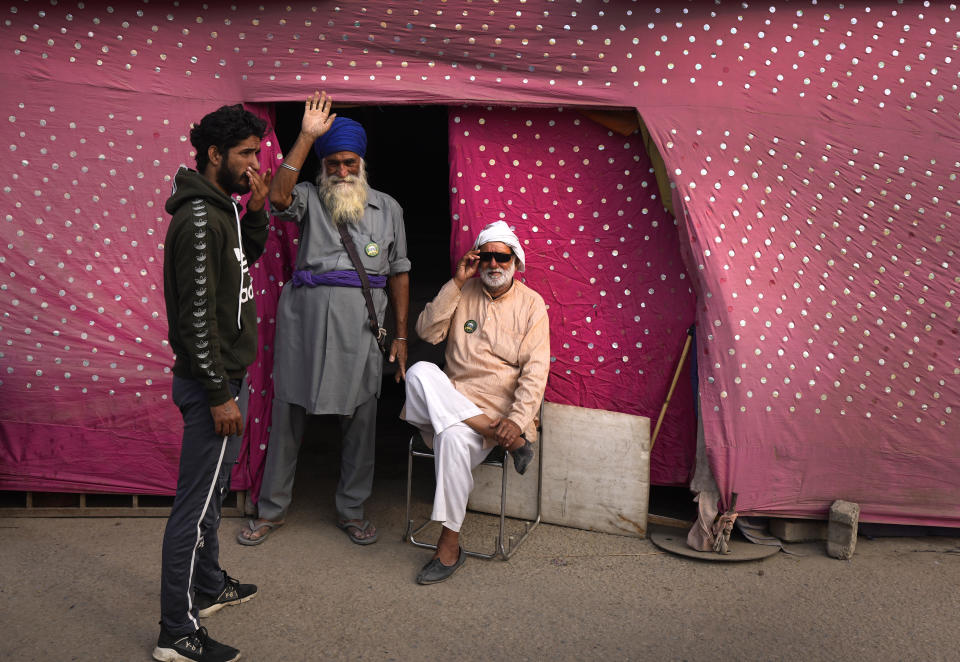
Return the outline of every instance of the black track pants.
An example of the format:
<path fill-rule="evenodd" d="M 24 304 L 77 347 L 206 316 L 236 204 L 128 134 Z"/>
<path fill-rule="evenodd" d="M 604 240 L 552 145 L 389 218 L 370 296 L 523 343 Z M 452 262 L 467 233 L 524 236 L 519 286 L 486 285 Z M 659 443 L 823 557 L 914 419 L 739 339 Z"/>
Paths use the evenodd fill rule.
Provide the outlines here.
<path fill-rule="evenodd" d="M 214 595 L 219 594 L 224 587 L 224 577 L 219 564 L 218 530 L 223 499 L 229 491 L 230 474 L 239 452 L 241 437 L 225 437 L 216 435 L 206 392 L 200 381 L 173 376 L 173 400 L 182 413 L 184 428 L 175 500 L 165 529 L 162 548 L 161 593 L 161 618 L 166 630 L 177 637 L 198 630 L 197 610 L 194 604 L 194 591 Z M 231 392 L 236 396 L 240 389 L 240 381 L 230 381 Z"/>

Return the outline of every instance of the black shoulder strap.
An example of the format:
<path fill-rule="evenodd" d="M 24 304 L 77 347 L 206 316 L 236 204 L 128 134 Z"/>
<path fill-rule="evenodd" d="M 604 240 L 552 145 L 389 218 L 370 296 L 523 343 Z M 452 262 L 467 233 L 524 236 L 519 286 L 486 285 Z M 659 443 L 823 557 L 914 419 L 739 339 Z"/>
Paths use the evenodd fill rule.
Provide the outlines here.
<path fill-rule="evenodd" d="M 367 309 L 370 327 L 377 340 L 381 352 L 385 352 L 386 329 L 380 327 L 372 299 L 370 283 L 367 273 L 362 263 L 354 243 L 349 234 L 345 223 L 336 223 L 342 242 L 361 280 L 362 290 Z"/>

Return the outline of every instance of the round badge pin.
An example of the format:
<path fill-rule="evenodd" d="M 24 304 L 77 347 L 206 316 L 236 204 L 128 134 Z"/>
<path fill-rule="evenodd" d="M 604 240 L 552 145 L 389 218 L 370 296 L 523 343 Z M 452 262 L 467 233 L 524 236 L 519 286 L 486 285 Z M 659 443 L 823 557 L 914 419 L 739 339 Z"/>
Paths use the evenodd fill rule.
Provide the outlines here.
<path fill-rule="evenodd" d="M 369 242 L 364 248 L 365 252 L 368 257 L 375 257 L 379 254 L 380 250 L 378 245 L 374 242 Z"/>
<path fill-rule="evenodd" d="M 478 327 L 478 323 L 474 320 L 468 320 L 464 325 L 464 331 L 469 334 L 472 334 Z"/>

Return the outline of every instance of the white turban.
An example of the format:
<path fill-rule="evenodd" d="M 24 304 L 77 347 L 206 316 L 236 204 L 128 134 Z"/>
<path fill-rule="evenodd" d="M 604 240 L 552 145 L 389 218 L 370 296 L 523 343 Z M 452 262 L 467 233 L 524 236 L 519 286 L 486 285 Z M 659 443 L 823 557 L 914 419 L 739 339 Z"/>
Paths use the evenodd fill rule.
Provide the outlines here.
<path fill-rule="evenodd" d="M 508 245 L 512 250 L 516 257 L 517 267 L 517 271 L 522 272 L 525 270 L 525 255 L 518 238 L 509 227 L 506 222 L 501 220 L 487 225 L 479 234 L 473 246 L 474 251 L 486 243 L 493 242 L 499 242 Z"/>

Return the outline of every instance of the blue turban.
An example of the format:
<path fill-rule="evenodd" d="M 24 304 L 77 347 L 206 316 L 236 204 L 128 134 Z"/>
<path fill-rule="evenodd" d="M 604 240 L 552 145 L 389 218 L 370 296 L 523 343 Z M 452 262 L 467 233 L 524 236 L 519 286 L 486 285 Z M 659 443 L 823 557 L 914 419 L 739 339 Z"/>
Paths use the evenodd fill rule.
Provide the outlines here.
<path fill-rule="evenodd" d="M 366 133 L 361 124 L 349 118 L 337 116 L 334 120 L 330 128 L 314 142 L 314 151 L 321 160 L 328 155 L 343 151 L 353 152 L 364 159 L 367 143 Z"/>

